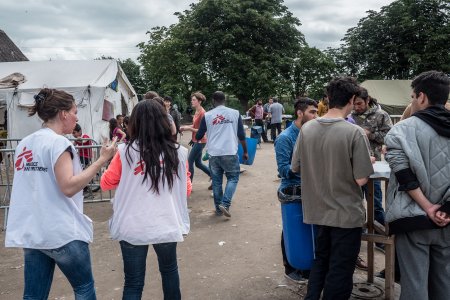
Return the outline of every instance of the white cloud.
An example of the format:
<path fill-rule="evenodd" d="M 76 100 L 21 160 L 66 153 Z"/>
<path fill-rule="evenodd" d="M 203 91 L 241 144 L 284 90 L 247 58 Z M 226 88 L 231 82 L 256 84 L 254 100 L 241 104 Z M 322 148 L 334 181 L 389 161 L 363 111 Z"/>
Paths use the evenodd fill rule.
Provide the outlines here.
<path fill-rule="evenodd" d="M 112 0 L 73 0 L 69 1 L 51 0 L 1 0 L 0 5 L 0 26 L 21 49 L 30 60 L 67 59 L 91 59 L 104 55 L 119 58 L 136 58 L 139 54 L 139 50 L 134 46 L 148 39 L 146 32 L 156 26 L 168 26 L 178 21 L 174 13 L 188 9 L 192 0 L 130 0 L 126 1 Z M 364 17 L 367 10 L 379 10 L 381 6 L 389 4 L 393 0 L 369 0 L 363 1 L 337 0 L 333 1 L 323 0 L 286 0 L 285 4 L 302 23 L 299 28 L 304 34 L 308 43 L 321 49 L 337 46 L 347 30 L 355 26 L 360 18 Z"/>

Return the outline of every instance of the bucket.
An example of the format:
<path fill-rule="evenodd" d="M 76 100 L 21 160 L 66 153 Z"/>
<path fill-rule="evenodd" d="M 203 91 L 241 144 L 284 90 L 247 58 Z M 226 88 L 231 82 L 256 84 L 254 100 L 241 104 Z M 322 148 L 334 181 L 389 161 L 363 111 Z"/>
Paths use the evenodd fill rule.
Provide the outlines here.
<path fill-rule="evenodd" d="M 258 142 L 258 140 L 253 138 L 250 138 L 246 137 L 246 141 L 248 154 L 248 160 L 246 161 L 243 160 L 243 149 L 240 143 L 239 142 L 238 148 L 238 152 L 239 160 L 240 164 L 251 165 L 252 165 L 256 154 L 256 149 Z"/>
<path fill-rule="evenodd" d="M 314 251 L 315 247 L 314 243 L 315 235 L 315 230 L 313 225 L 303 223 L 303 216 L 301 198 L 301 192 L 300 185 L 290 186 L 278 192 L 278 196 L 281 206 L 283 229 L 284 240 L 287 259 L 290 265 L 295 268 L 302 270 L 310 270 L 314 259 Z"/>

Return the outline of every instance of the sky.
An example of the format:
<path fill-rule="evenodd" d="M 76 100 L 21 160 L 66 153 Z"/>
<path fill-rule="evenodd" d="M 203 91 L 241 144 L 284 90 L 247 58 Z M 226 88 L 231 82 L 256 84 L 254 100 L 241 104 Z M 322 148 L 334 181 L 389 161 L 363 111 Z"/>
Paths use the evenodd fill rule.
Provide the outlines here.
<path fill-rule="evenodd" d="M 139 55 L 138 43 L 147 41 L 148 37 L 145 33 L 155 26 L 168 26 L 177 22 L 177 18 L 174 13 L 189 9 L 189 4 L 197 0 L 71 0 L 67 1 L 55 0 L 0 0 L 0 29 L 6 32 L 13 41 L 30 60 L 90 60 L 104 55 L 122 59 L 131 58 L 135 60 Z M 381 7 L 390 4 L 393 0 L 285 0 L 284 3 L 293 14 L 303 24 L 298 28 L 305 36 L 307 43 L 322 50 L 331 47 L 337 47 L 348 29 L 357 25 L 358 21 L 366 15 L 366 11 L 371 10 L 379 11 Z"/>

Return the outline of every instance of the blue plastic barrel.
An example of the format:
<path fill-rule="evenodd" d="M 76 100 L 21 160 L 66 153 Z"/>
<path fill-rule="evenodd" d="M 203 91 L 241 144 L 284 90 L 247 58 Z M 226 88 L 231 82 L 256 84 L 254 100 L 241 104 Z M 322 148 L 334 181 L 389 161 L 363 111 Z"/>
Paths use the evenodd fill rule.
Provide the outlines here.
<path fill-rule="evenodd" d="M 311 269 L 314 257 L 314 245 L 315 233 L 313 225 L 305 224 L 303 222 L 303 217 L 300 191 L 300 186 L 291 186 L 279 192 L 279 199 L 281 203 L 281 207 L 283 228 L 284 240 L 287 259 L 290 265 L 296 269 L 305 270 L 309 270 Z M 297 189 L 297 194 L 294 190 L 296 189 Z"/>
<path fill-rule="evenodd" d="M 246 137 L 247 150 L 249 159 L 246 161 L 243 160 L 243 150 L 241 145 L 239 142 L 238 148 L 238 152 L 239 160 L 241 164 L 250 165 L 252 165 L 256 154 L 256 149 L 258 142 L 258 140 L 253 138 Z"/>

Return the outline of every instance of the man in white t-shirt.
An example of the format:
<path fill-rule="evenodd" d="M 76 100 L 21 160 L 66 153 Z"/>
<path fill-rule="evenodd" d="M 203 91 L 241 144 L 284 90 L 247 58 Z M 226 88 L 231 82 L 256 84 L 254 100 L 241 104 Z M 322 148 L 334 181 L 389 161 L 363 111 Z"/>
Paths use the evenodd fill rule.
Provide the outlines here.
<path fill-rule="evenodd" d="M 238 142 L 240 142 L 243 148 L 243 157 L 246 161 L 248 157 L 244 128 L 239 111 L 225 107 L 225 94 L 220 91 L 215 91 L 212 96 L 215 108 L 207 112 L 201 121 L 199 130 L 197 130 L 196 139 L 201 140 L 206 132 L 208 132 L 207 149 L 210 156 L 209 163 L 211 174 L 216 215 L 224 215 L 227 217 L 231 217 L 229 210 L 233 195 L 237 187 L 240 171 L 239 159 L 237 154 L 238 150 Z M 224 192 L 222 188 L 223 176 L 224 172 L 227 179 L 225 190 Z"/>

